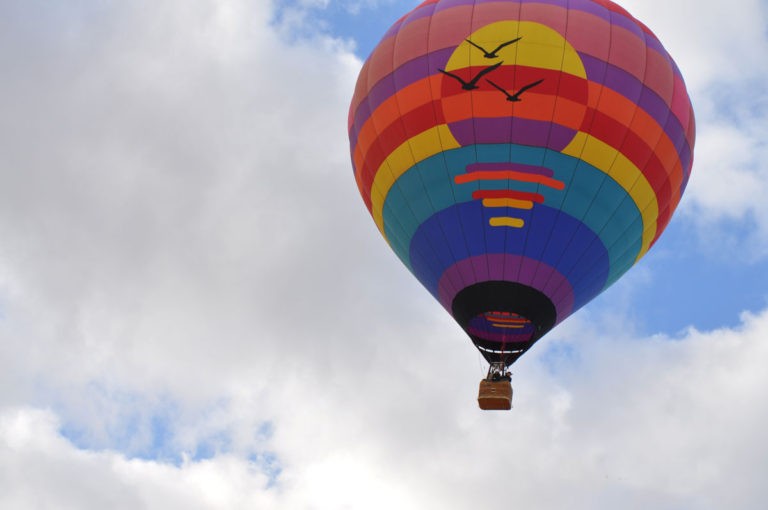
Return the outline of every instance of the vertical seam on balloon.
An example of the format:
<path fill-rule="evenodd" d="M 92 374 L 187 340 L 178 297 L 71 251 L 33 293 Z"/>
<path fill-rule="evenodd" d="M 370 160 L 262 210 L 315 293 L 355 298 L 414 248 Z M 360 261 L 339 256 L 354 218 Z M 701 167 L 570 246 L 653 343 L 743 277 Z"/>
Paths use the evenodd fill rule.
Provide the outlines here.
<path fill-rule="evenodd" d="M 456 198 L 445 153 L 445 146 L 439 130 L 437 134 L 440 141 L 441 150 L 440 155 L 443 162 L 443 167 L 445 171 L 454 206 L 456 203 Z M 428 22 L 426 31 L 427 37 L 427 66 L 431 65 L 429 57 L 431 50 L 429 41 L 432 24 L 434 17 L 434 12 Z M 457 258 L 450 248 L 450 244 L 444 228 L 439 217 L 438 222 L 446 240 L 446 244 L 449 248 L 454 264 L 457 263 Z M 471 255 L 461 222 L 461 217 L 458 223 L 461 230 L 461 237 L 464 242 L 467 254 Z M 461 286 L 457 287 L 453 282 L 449 282 L 455 287 L 459 289 L 467 286 L 463 276 L 460 273 L 461 282 Z M 439 283 L 446 272 L 439 275 L 436 284 L 438 286 L 437 291 L 439 295 Z M 435 99 L 431 85 L 429 88 L 430 97 L 434 103 Z M 435 10 L 436 10 L 442 0 L 435 3 Z M 433 108 L 433 114 L 437 122 L 437 116 Z M 474 267 L 472 267 L 473 275 L 474 276 Z M 452 314 L 451 309 L 447 310 Z"/>
<path fill-rule="evenodd" d="M 662 136 L 657 140 L 655 150 L 664 138 L 668 138 L 675 152 L 675 157 L 680 164 L 680 185 L 677 190 L 670 189 L 670 194 L 668 208 L 672 205 L 673 195 L 676 195 L 676 201 L 674 209 L 670 210 L 668 216 L 671 219 L 673 213 L 683 196 L 683 192 L 686 178 L 686 174 L 690 175 L 690 168 L 686 169 L 683 165 L 683 160 L 681 156 L 681 148 L 671 138 L 667 131 L 666 127 L 672 117 L 679 122 L 679 120 L 672 110 L 672 102 L 675 96 L 676 90 L 679 83 L 685 85 L 680 76 L 680 81 L 676 80 L 676 65 L 669 53 L 665 50 L 661 55 L 669 66 L 669 70 L 672 80 L 672 95 L 670 99 L 670 105 L 663 123 L 660 123 Z M 693 145 L 688 144 L 688 139 L 686 131 L 680 123 L 680 139 L 683 145 L 688 145 L 691 156 L 691 164 L 693 164 Z M 661 234 L 661 232 L 657 227 L 656 234 L 651 242 L 652 245 Z M 671 173 L 667 171 L 667 182 L 669 182 Z M 659 206 L 659 218 L 663 209 Z M 674 173 L 674 165 L 670 170 Z M 692 114 L 694 108 L 689 108 Z M 685 95 L 688 98 L 687 90 Z"/>
<path fill-rule="evenodd" d="M 615 215 L 617 214 L 625 200 L 631 196 L 631 192 L 635 187 L 640 179 L 644 177 L 643 170 L 638 168 L 640 172 L 630 188 L 626 190 L 627 194 L 622 199 L 596 234 L 596 238 L 584 249 L 565 277 L 569 277 L 574 267 L 578 267 L 579 263 L 590 251 L 593 244 L 599 240 L 602 243 L 601 235 L 610 224 Z M 612 148 L 616 150 L 616 155 L 604 175 L 613 178 L 610 174 L 620 154 L 623 154 L 622 148 L 626 142 L 632 122 L 637 115 L 640 108 L 638 103 L 642 96 L 645 87 L 640 86 L 639 96 L 635 99 L 629 98 L 634 106 L 631 118 L 622 139 L 621 143 L 615 144 L 618 146 Z M 607 180 L 603 178 L 593 197 L 580 220 L 583 226 L 583 221 L 590 212 Z M 645 75 L 647 71 L 648 62 L 646 49 L 644 56 L 644 70 L 642 74 L 643 78 L 641 85 L 645 84 Z M 610 276 L 613 262 L 610 256 L 610 250 L 606 249 L 608 256 L 608 276 Z M 640 251 L 642 254 L 642 238 L 644 237 L 645 227 L 641 233 L 641 246 Z M 604 289 L 608 284 L 611 278 L 606 278 Z M 644 48 L 647 48 L 647 44 L 644 38 Z M 642 211 L 639 218 L 643 219 Z M 614 261 L 617 262 L 622 258 L 620 257 Z M 613 12 L 610 17 L 614 17 Z"/>
<path fill-rule="evenodd" d="M 695 129 L 694 114 L 691 102 L 687 92 L 687 88 L 685 81 L 679 68 L 675 62 L 671 61 L 673 72 L 675 78 L 673 86 L 673 94 L 670 100 L 670 109 L 674 104 L 675 91 L 679 89 L 675 85 L 679 83 L 682 88 L 681 92 L 686 99 L 688 104 L 688 112 L 687 127 L 683 125 L 684 119 L 679 118 L 677 114 L 673 112 L 672 116 L 681 129 L 681 146 L 676 148 L 679 154 L 685 148 L 687 148 L 692 166 L 695 141 Z M 683 169 L 683 182 L 687 185 L 687 181 L 690 177 L 691 166 Z"/>
<path fill-rule="evenodd" d="M 563 52 L 561 60 L 559 80 L 556 92 L 556 98 L 559 97 L 559 93 L 563 70 L 563 65 L 565 58 L 566 44 L 568 44 L 568 29 L 570 9 L 570 0 L 567 0 L 565 7 L 565 34 L 561 34 L 563 41 Z M 552 129 L 552 123 L 554 123 L 557 101 L 556 99 L 552 114 L 547 141 L 543 151 L 542 164 L 545 163 L 550 150 L 549 147 L 549 141 L 551 137 Z M 553 231 L 558 219 L 562 213 L 562 209 L 558 208 L 555 217 L 555 221 L 544 244 L 545 250 L 551 239 Z M 532 281 L 534 281 L 541 265 L 541 261 L 538 257 L 533 260 L 537 260 L 536 266 L 533 272 L 533 276 Z M 571 176 L 569 183 L 565 187 L 566 191 L 561 204 L 564 203 L 569 188 L 573 181 L 575 172 Z M 527 233 L 523 244 L 522 255 L 526 256 L 528 241 Z M 531 224 L 534 221 L 535 211 L 531 215 Z M 521 268 L 519 268 L 518 280 Z M 540 290 L 546 287 L 546 283 Z"/>
<path fill-rule="evenodd" d="M 631 198 L 631 192 L 645 176 L 642 174 L 642 170 L 638 168 L 639 173 L 634 183 L 629 189 L 625 189 L 626 194 L 622 199 L 614 210 L 609 219 L 604 224 L 596 234 L 599 236 L 610 224 L 611 219 L 616 215 L 626 201 Z M 643 240 L 646 232 L 656 225 L 655 221 L 649 225 L 645 225 L 644 218 L 644 213 L 649 210 L 654 203 L 653 199 L 641 209 L 638 206 L 638 211 L 640 215 L 639 219 L 643 221 L 643 227 L 641 231 L 641 246 L 639 252 L 637 253 L 642 254 Z M 623 258 L 630 248 L 620 251 L 618 256 L 613 257 L 613 259 L 609 258 L 609 261 L 613 260 L 618 262 Z M 592 245 L 590 244 L 579 257 L 574 267 L 578 266 L 578 263 L 589 250 Z M 635 108 L 633 112 L 633 119 L 641 109 L 635 100 Z M 605 246 L 609 254 L 611 253 L 611 248 L 617 244 L 615 240 L 611 245 Z M 609 265 L 608 277 L 615 271 L 613 265 Z M 585 218 L 594 203 L 594 198 L 583 217 Z M 610 285 L 611 279 L 607 277 L 604 287 L 605 288 Z M 610 175 L 606 174 L 605 175 L 618 184 L 618 181 Z M 603 179 L 600 185 L 601 189 L 607 181 Z M 617 149 L 617 159 L 620 154 L 623 154 L 620 149 Z M 626 135 L 620 146 L 623 146 L 626 140 Z M 615 159 L 610 168 L 612 168 L 616 161 Z M 647 58 L 645 62 L 647 68 Z M 591 265 L 590 268 L 595 266 Z M 596 199 L 597 194 L 595 196 Z"/>
<path fill-rule="evenodd" d="M 443 166 L 453 201 L 453 206 L 457 205 L 455 190 L 447 160 L 445 154 L 444 144 L 440 133 L 438 130 L 438 137 L 440 140 L 440 144 L 443 149 L 440 154 L 443 162 Z M 472 254 L 466 236 L 463 223 L 461 216 L 459 216 L 458 224 L 461 231 L 461 238 L 465 245 L 467 256 L 471 258 Z M 433 17 L 430 17 L 427 28 L 427 65 L 430 66 L 430 61 L 429 56 L 431 52 L 430 41 L 429 35 L 431 32 Z M 475 270 L 474 264 L 470 265 L 472 271 L 474 280 L 478 281 L 478 276 Z M 429 90 L 433 105 L 435 105 L 435 99 L 432 87 Z M 462 285 L 467 287 L 466 283 L 462 276 Z M 459 261 L 454 255 L 454 265 Z M 444 275 L 439 275 L 438 282 Z M 435 113 L 435 120 L 437 120 L 436 112 L 432 111 Z M 439 5 L 440 1 L 438 1 L 436 7 Z M 442 108 L 442 102 L 439 107 Z"/>
<path fill-rule="evenodd" d="M 633 243 L 628 246 L 623 250 L 618 252 L 615 258 L 618 261 L 622 260 L 632 249 Z M 633 221 L 632 226 L 636 222 L 640 221 L 642 226 L 644 225 L 643 218 L 643 213 L 652 205 L 650 204 L 643 209 L 638 209 L 639 214 L 637 218 Z M 621 236 L 612 243 L 605 248 L 609 251 L 621 241 Z M 643 227 L 641 234 L 641 250 L 642 248 L 642 238 L 645 232 L 649 231 L 651 227 Z M 618 275 L 614 275 L 613 280 L 614 281 L 622 274 L 631 267 L 632 263 Z M 622 204 L 632 197 L 628 193 L 622 200 Z M 607 288 L 611 279 L 607 278 L 605 288 Z M 611 272 L 613 272 L 613 268 L 609 268 L 609 277 Z M 578 282 L 585 281 L 582 277 Z M 585 271 L 585 274 L 589 274 L 591 271 Z M 592 264 L 589 269 L 595 266 Z"/>
<path fill-rule="evenodd" d="M 656 227 L 656 222 L 650 222 L 646 225 L 644 221 L 645 213 L 654 206 L 654 201 L 651 201 L 642 208 L 637 207 L 637 203 L 633 200 L 630 192 L 633 188 L 627 190 L 622 187 L 626 193 L 611 216 L 612 217 L 618 212 L 627 201 L 632 201 L 637 209 L 639 216 L 635 221 L 640 220 L 642 225 L 640 242 L 641 246 L 637 254 L 642 255 L 642 240 L 647 232 Z M 618 261 L 624 258 L 630 250 L 631 246 L 615 254 L 614 259 Z M 612 249 L 621 239 L 620 238 L 606 246 L 609 253 Z M 608 226 L 609 221 L 600 229 L 599 234 Z M 609 275 L 615 272 L 613 266 L 610 266 Z M 606 288 L 610 284 L 611 278 L 606 281 Z M 620 186 L 617 180 L 609 176 L 615 182 Z M 640 182 L 639 175 L 636 182 Z M 637 111 L 643 111 L 639 107 Z M 636 261 L 640 258 L 636 256 Z M 615 281 L 616 276 L 612 277 Z"/>
<path fill-rule="evenodd" d="M 479 209 L 482 224 L 481 226 L 481 230 L 483 238 L 483 252 L 486 265 L 485 269 L 487 273 L 490 281 L 491 269 L 491 263 L 488 244 L 488 234 L 485 227 L 486 223 L 490 220 L 486 216 L 486 208 L 481 206 Z M 475 161 L 478 161 L 476 144 L 477 146 L 477 138 L 474 117 L 474 103 L 473 106 L 473 148 L 475 154 Z M 474 23 L 475 9 L 477 5 L 477 0 L 474 0 L 473 4 L 470 22 L 470 37 L 472 34 Z M 477 189 L 480 190 L 480 183 L 477 184 Z M 471 57 L 469 63 L 471 68 Z"/>
<path fill-rule="evenodd" d="M 656 226 L 656 221 L 646 226 L 644 222 L 644 213 L 652 206 L 653 201 L 645 206 L 642 210 L 639 210 L 640 216 L 634 221 L 640 221 L 642 225 L 641 237 L 640 241 L 641 245 L 637 255 L 634 259 L 632 263 L 625 268 L 619 267 L 615 268 L 615 274 L 611 275 L 614 271 L 614 267 L 610 267 L 606 280 L 603 287 L 603 290 L 609 286 L 619 277 L 634 265 L 634 263 L 644 255 L 642 241 L 647 231 Z M 620 210 L 622 205 L 632 196 L 628 193 L 635 187 L 632 186 L 612 214 L 608 221 L 600 231 L 602 232 L 616 213 Z M 626 248 L 618 253 L 614 260 L 618 263 L 632 250 L 633 243 Z M 621 241 L 621 236 L 609 246 L 606 247 L 609 253 L 611 248 Z M 637 105 L 633 118 L 641 108 Z M 591 271 L 585 271 L 585 275 L 591 274 Z M 588 277 L 584 276 L 579 282 L 583 281 Z M 647 72 L 647 58 L 646 61 L 646 67 L 645 72 Z M 581 259 L 581 256 L 577 261 L 576 266 Z M 663 132 L 659 139 L 664 136 Z M 655 92 L 649 90 L 650 94 Z M 623 145 L 627 138 L 621 143 Z M 641 180 L 639 175 L 637 181 Z M 669 117 L 669 111 L 666 116 Z M 590 268 L 595 267 L 592 264 Z"/>
<path fill-rule="evenodd" d="M 627 193 L 619 203 L 603 226 L 597 233 L 599 239 L 601 234 L 610 224 L 611 220 L 617 213 L 628 198 L 631 197 L 631 192 L 638 184 L 641 180 L 646 179 L 642 169 L 638 168 L 639 172 L 634 182 L 626 191 Z M 638 254 L 638 258 L 644 253 L 643 250 L 645 234 L 651 227 L 655 227 L 656 223 L 655 219 L 646 226 L 645 223 L 644 212 L 648 211 L 656 199 L 645 205 L 642 209 L 638 208 L 640 213 L 640 217 L 643 221 L 643 228 L 641 231 L 641 246 Z M 610 170 L 615 165 L 619 155 L 623 155 L 622 148 L 626 142 L 627 137 L 630 130 L 628 125 L 627 127 L 627 131 L 618 148 L 614 148 L 617 150 L 617 154 L 608 171 L 609 172 L 608 176 L 612 178 L 615 182 L 617 180 L 610 175 Z M 601 183 L 596 194 L 583 217 L 585 218 L 593 206 L 596 199 L 599 194 L 599 190 L 602 189 L 606 182 L 605 178 Z M 632 124 L 632 120 L 637 116 L 638 112 L 642 110 L 639 106 L 639 100 L 637 101 L 633 101 L 634 107 L 632 118 L 630 125 Z M 621 256 L 614 259 L 609 259 L 609 261 L 619 262 L 626 252 L 627 254 L 627 249 L 621 252 Z M 577 265 L 584 255 L 588 252 L 592 245 L 590 244 L 580 256 L 576 264 Z M 648 59 L 646 58 L 644 62 L 645 64 L 644 77 L 647 72 Z M 608 276 L 610 276 L 614 269 L 612 263 L 609 267 L 609 271 Z M 610 278 L 607 278 L 604 288 L 610 285 Z M 641 97 L 645 88 L 645 86 L 640 91 Z M 611 253 L 609 249 L 607 253 Z"/>
<path fill-rule="evenodd" d="M 518 235 L 520 232 L 516 230 L 514 231 L 510 228 L 504 228 L 504 241 L 503 250 L 505 254 L 509 253 L 507 248 L 510 235 Z M 516 83 L 517 69 L 517 63 L 519 52 L 517 44 L 515 46 L 515 60 L 513 63 L 513 71 L 512 84 Z M 522 11 L 522 3 L 518 1 L 517 20 L 517 33 L 515 37 L 520 37 L 520 27 Z M 514 140 L 514 134 L 515 118 L 514 114 L 510 114 L 510 142 Z M 506 258 L 502 268 L 502 279 L 507 279 L 507 265 Z M 506 190 L 512 190 L 512 184 L 511 179 L 507 179 Z M 512 160 L 512 150 L 513 144 L 510 143 L 509 158 L 510 163 Z M 503 340 L 506 340 L 506 331 L 502 335 Z M 493 227 L 493 218 L 488 221 Z M 519 274 L 520 264 L 518 264 L 518 276 Z M 502 351 L 504 348 L 504 344 L 502 341 Z M 513 105 L 512 110 L 515 110 Z"/>
<path fill-rule="evenodd" d="M 562 213 L 562 209 L 567 200 L 572 188 L 570 186 L 573 182 L 575 175 L 583 161 L 583 156 L 588 139 L 587 138 L 577 157 L 577 162 L 573 170 L 570 182 L 567 188 L 553 226 L 553 231 L 557 226 L 557 221 Z M 601 81 L 598 95 L 595 103 L 596 107 L 601 102 L 605 85 L 605 80 L 608 70 L 609 62 L 605 60 L 605 70 Z M 612 24 L 610 20 L 611 15 L 611 11 L 600 5 L 608 15 L 608 46 L 609 56 L 613 36 L 612 29 Z M 592 116 L 588 130 L 581 129 L 587 126 L 581 126 L 580 131 L 585 132 L 586 136 L 590 137 L 591 128 L 595 121 L 595 115 Z M 546 253 L 550 245 L 552 238 L 551 232 L 545 244 L 542 254 Z M 545 282 L 542 287 L 542 292 L 549 284 L 551 279 L 551 275 L 546 277 Z M 574 232 L 565 245 L 566 249 L 571 244 L 575 236 L 576 232 Z M 598 168 L 602 174 L 601 185 L 608 176 L 604 170 Z M 557 267 L 563 256 L 562 252 L 554 267 Z M 589 94 L 587 100 L 587 106 L 589 109 Z M 534 276 L 535 278 L 538 274 L 538 266 Z M 564 277 L 567 279 L 568 275 L 564 273 Z M 588 82 L 592 80 L 587 76 Z M 563 252 L 567 251 L 564 248 Z M 573 289 L 576 289 L 575 284 Z M 567 25 L 566 30 L 567 33 Z"/>
<path fill-rule="evenodd" d="M 374 178 L 371 183 L 371 187 L 369 191 L 369 199 L 372 200 L 372 194 L 377 193 L 383 197 L 382 202 L 382 217 L 383 219 L 383 211 L 386 200 L 386 196 L 382 192 L 377 185 Z M 380 132 L 372 114 L 372 124 L 377 136 L 372 143 L 373 143 L 381 147 L 380 140 Z M 390 236 L 387 235 L 386 230 L 386 226 L 382 220 L 381 231 L 382 235 L 387 243 L 391 245 Z M 403 222 L 399 215 L 393 216 L 393 220 L 400 226 L 401 230 L 405 230 Z M 407 246 L 403 243 L 398 234 L 395 235 L 397 242 L 407 250 Z M 389 166 L 389 162 L 385 160 L 383 164 L 386 166 L 390 173 L 394 174 Z M 369 104 L 370 108 L 370 94 L 367 94 L 365 99 Z M 410 264 L 407 260 L 403 261 L 410 270 Z M 375 170 L 375 174 L 381 171 L 381 167 Z M 411 209 L 411 214 L 415 215 Z"/>
<path fill-rule="evenodd" d="M 480 206 L 480 215 L 482 219 L 482 229 L 483 235 L 484 251 L 486 262 L 486 268 L 490 279 L 491 269 L 491 265 L 489 255 L 488 239 L 486 231 L 485 225 L 489 223 L 490 219 L 487 215 L 488 211 L 487 208 Z M 479 163 L 477 127 L 475 109 L 474 93 L 470 91 L 470 96 L 472 127 L 473 136 L 471 142 L 474 154 L 474 161 Z M 474 18 L 475 20 L 475 10 L 477 7 L 477 0 L 473 0 L 472 7 L 470 16 L 469 31 L 468 37 L 474 33 L 475 29 Z M 471 70 L 472 66 L 472 52 L 468 52 L 468 60 L 467 65 Z M 506 247 L 506 237 L 507 233 L 505 231 L 505 249 Z M 502 273 L 505 269 L 503 266 Z M 480 188 L 478 183 L 478 190 Z"/>
<path fill-rule="evenodd" d="M 572 286 L 575 288 L 583 282 L 589 282 L 591 278 L 594 278 L 592 270 L 598 262 L 589 265 L 589 270 L 585 270 L 582 278 L 572 281 Z M 630 243 L 626 248 L 619 252 L 615 259 L 617 263 L 623 260 L 627 254 L 633 250 L 634 243 Z M 596 293 L 595 295 L 600 293 L 608 287 L 612 281 L 610 277 L 613 268 L 609 268 L 608 274 L 601 290 Z M 628 266 L 613 276 L 613 281 L 615 281 L 629 269 L 634 265 L 634 258 L 633 263 Z M 610 245 L 605 248 L 608 253 L 615 246 L 622 241 L 621 236 Z M 642 222 L 642 216 L 639 216 L 633 221 L 632 226 L 636 222 Z M 581 260 L 581 256 L 577 261 L 575 265 L 579 265 L 577 263 Z"/>
<path fill-rule="evenodd" d="M 517 64 L 519 53 L 519 49 L 516 43 L 515 50 L 515 60 L 513 63 L 513 69 L 512 84 L 517 83 Z M 514 37 L 520 37 L 520 26 L 522 22 L 522 2 L 518 2 L 517 19 L 517 33 Z M 516 231 L 512 232 L 511 229 L 504 229 L 504 251 L 507 253 L 508 240 L 510 235 L 518 235 L 522 232 Z M 515 116 L 513 112 L 510 116 L 510 135 L 509 140 L 513 143 L 514 139 Z M 513 148 L 514 144 L 510 143 L 508 161 L 513 162 Z M 502 272 L 502 278 L 506 279 L 507 275 L 507 266 L 505 263 Z M 507 189 L 512 191 L 512 179 L 507 179 Z M 517 278 L 519 278 L 521 268 L 521 264 L 517 265 Z M 525 230 L 526 236 L 530 229 L 529 225 Z M 512 105 L 512 111 L 514 111 L 514 105 Z M 530 214 L 532 218 L 533 213 Z"/>
<path fill-rule="evenodd" d="M 439 214 L 429 194 L 421 172 L 416 171 L 423 190 L 423 194 L 432 212 L 431 217 Z M 448 253 L 454 262 L 456 262 L 456 257 L 449 241 L 449 238 L 442 223 L 442 219 L 438 215 L 437 223 L 443 236 Z M 398 111 L 398 116 L 395 122 L 399 122 L 403 127 L 404 132 L 408 135 L 407 129 L 402 119 L 402 112 L 400 103 L 396 94 L 394 102 Z M 395 65 L 395 56 L 399 43 L 400 30 L 393 36 L 395 37 L 391 68 L 394 69 Z M 416 162 L 416 156 L 414 152 L 411 140 L 409 136 L 405 142 L 414 162 Z M 428 236 L 424 236 L 433 251 L 437 260 L 439 260 L 439 252 L 432 243 Z M 428 39 L 429 30 L 434 16 L 434 12 L 429 18 L 426 34 Z M 392 72 L 394 89 L 398 91 L 397 84 L 394 72 Z M 463 276 L 459 275 L 461 279 L 462 286 L 464 286 Z M 439 4 L 442 0 L 435 3 L 435 10 Z M 417 226 L 417 230 L 423 223 L 423 222 Z M 407 247 L 410 255 L 410 246 Z M 428 59 L 426 65 L 430 65 Z M 439 291 L 436 287 L 435 292 Z M 439 282 L 439 274 L 437 280 Z M 406 173 L 404 172 L 400 177 Z"/>
<path fill-rule="evenodd" d="M 652 155 L 656 154 L 660 144 L 664 137 L 668 137 L 665 127 L 673 113 L 671 106 L 666 110 L 666 115 L 663 123 L 659 123 L 661 129 L 654 145 L 649 145 Z M 658 193 L 654 190 L 656 196 L 657 208 L 657 216 L 655 221 L 656 231 L 649 244 L 648 249 L 654 243 L 661 233 L 659 226 L 659 218 L 661 217 L 662 209 L 659 199 Z M 674 97 L 674 89 L 676 85 L 676 81 L 674 78 L 674 70 L 671 64 L 671 58 L 666 51 L 662 55 L 669 65 L 672 73 L 672 85 L 673 83 L 672 97 Z M 665 173 L 666 184 L 670 182 L 671 172 L 674 172 L 674 165 L 669 169 L 662 164 L 661 166 Z M 681 171 L 684 179 L 684 171 L 682 168 L 682 161 L 680 161 L 679 151 L 675 150 L 675 158 L 681 163 Z M 675 191 L 670 189 L 670 194 L 669 201 L 666 205 L 667 209 L 671 204 L 671 196 Z M 643 31 L 646 47 L 648 47 L 647 42 L 650 36 Z M 639 261 L 647 251 L 639 253 L 635 262 Z M 648 90 L 648 93 L 658 94 L 655 90 Z M 670 219 L 673 211 L 669 212 Z M 652 49 L 649 51 L 656 51 Z"/>
<path fill-rule="evenodd" d="M 383 220 L 386 200 L 388 196 L 384 196 L 377 184 L 373 181 L 371 188 L 371 193 L 376 193 L 383 196 L 382 203 L 382 218 L 381 233 L 387 243 L 391 245 L 391 239 L 393 235 L 400 246 L 401 245 L 407 254 L 407 245 L 397 232 L 393 231 L 388 235 L 386 231 L 386 225 Z M 399 226 L 402 231 L 406 230 L 402 219 L 399 214 L 392 215 L 392 220 Z M 393 172 L 386 161 L 387 169 L 391 174 Z M 406 260 L 404 262 L 410 270 L 410 263 Z M 416 217 L 414 211 L 409 207 L 411 214 Z M 379 144 L 378 138 L 374 143 Z M 397 190 L 400 191 L 399 185 Z"/>
<path fill-rule="evenodd" d="M 447 177 L 454 205 L 456 201 L 455 195 L 445 154 L 445 146 L 438 130 L 438 138 L 440 141 L 441 150 L 440 154 Z M 449 239 L 442 222 L 442 218 L 438 217 L 437 222 L 446 241 L 446 246 L 453 260 L 453 264 L 457 263 L 457 257 L 450 245 Z M 430 16 L 427 26 L 426 32 L 427 42 L 427 66 L 430 66 L 429 53 L 430 55 L 429 36 L 434 18 L 434 11 L 432 16 Z M 458 223 L 461 230 L 461 238 L 464 242 L 467 255 L 471 255 L 460 219 Z M 467 286 L 466 282 L 463 275 L 459 274 L 460 280 L 460 286 L 457 288 L 463 288 Z M 439 295 L 439 283 L 443 275 L 441 273 L 435 283 L 438 287 L 436 291 Z M 442 0 L 438 0 L 435 4 L 435 11 L 442 1 Z M 439 214 L 433 204 L 431 204 L 435 215 Z M 430 96 L 434 101 L 432 88 L 429 88 Z M 433 108 L 433 114 L 437 123 L 438 118 Z M 433 73 L 430 68 L 428 72 Z M 474 266 L 472 269 L 474 275 Z M 454 282 L 450 283 L 455 286 Z"/>
<path fill-rule="evenodd" d="M 384 220 L 384 214 L 388 193 L 384 194 L 378 187 L 375 177 L 382 169 L 384 165 L 393 177 L 393 186 L 397 186 L 402 195 L 402 189 L 398 182 L 387 158 L 385 158 L 382 165 L 376 169 L 371 169 L 374 174 L 372 181 L 370 193 L 377 192 L 382 196 L 382 218 L 381 233 L 387 243 L 391 244 L 388 236 L 386 232 L 386 224 Z M 410 259 L 410 247 L 398 239 L 404 252 L 403 255 L 406 259 L 402 261 L 410 271 L 413 268 Z M 381 132 L 375 121 L 372 109 L 371 117 L 376 135 L 374 143 L 380 146 L 380 138 Z M 405 231 L 404 224 L 399 214 L 393 214 L 393 218 L 399 225 L 403 231 Z M 369 89 L 365 99 L 368 103 L 369 109 L 371 108 L 371 98 Z M 367 82 L 370 83 L 370 75 L 372 66 L 367 66 L 368 78 Z M 415 219 L 417 216 L 406 200 L 409 210 Z M 388 76 L 394 81 L 394 68 Z M 388 78 L 384 76 L 381 81 Z"/>
<path fill-rule="evenodd" d="M 484 252 L 486 263 L 486 269 L 490 278 L 491 267 L 488 251 L 488 239 L 485 227 L 486 217 L 486 208 L 481 206 L 479 210 L 482 221 L 482 229 Z M 478 162 L 477 143 L 477 129 L 475 120 L 474 105 L 474 99 L 473 92 L 469 90 L 471 106 L 473 136 L 472 143 L 473 151 L 475 156 L 473 161 Z M 473 0 L 470 16 L 468 37 L 471 37 L 474 29 L 475 10 L 477 7 L 477 0 Z M 471 70 L 472 64 L 472 53 L 469 51 L 467 65 Z M 477 184 L 479 190 L 481 184 Z"/>

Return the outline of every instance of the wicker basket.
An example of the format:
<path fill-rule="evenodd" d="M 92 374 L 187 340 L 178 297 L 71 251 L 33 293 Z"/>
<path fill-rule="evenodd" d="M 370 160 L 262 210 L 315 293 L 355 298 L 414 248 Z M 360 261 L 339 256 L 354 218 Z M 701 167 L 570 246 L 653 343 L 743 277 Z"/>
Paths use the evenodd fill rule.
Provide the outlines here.
<path fill-rule="evenodd" d="M 491 381 L 485 379 L 480 382 L 478 400 L 479 407 L 483 410 L 510 410 L 512 406 L 512 391 L 511 382 L 507 380 Z"/>

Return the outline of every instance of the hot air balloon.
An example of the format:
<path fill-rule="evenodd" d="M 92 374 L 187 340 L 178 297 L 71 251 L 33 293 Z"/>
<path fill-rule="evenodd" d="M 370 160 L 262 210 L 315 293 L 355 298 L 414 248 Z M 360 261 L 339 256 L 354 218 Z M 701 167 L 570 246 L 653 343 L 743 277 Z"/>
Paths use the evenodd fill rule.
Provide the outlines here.
<path fill-rule="evenodd" d="M 480 408 L 510 408 L 509 366 L 550 330 L 615 282 L 647 253 L 667 226 L 688 182 L 692 166 L 695 128 L 692 106 L 678 67 L 652 31 L 611 0 L 427 0 L 393 24 L 362 67 L 349 111 L 349 136 L 355 179 L 364 202 L 385 240 L 403 263 L 455 319 L 490 365 L 487 379 L 481 382 Z"/>

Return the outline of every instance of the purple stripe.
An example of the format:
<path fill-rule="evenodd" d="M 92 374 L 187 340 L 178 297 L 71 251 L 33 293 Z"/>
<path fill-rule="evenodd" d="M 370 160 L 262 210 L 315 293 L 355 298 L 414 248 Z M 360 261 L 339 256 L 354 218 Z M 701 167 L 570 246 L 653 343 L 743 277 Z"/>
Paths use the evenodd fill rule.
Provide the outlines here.
<path fill-rule="evenodd" d="M 644 101 L 640 106 L 660 125 L 664 125 L 670 108 L 664 100 L 654 91 L 644 86 L 636 77 L 625 71 L 600 59 L 584 53 L 579 53 L 580 57 L 584 65 L 588 80 L 596 83 L 602 84 L 629 99 L 636 102 L 639 98 Z"/>
<path fill-rule="evenodd" d="M 516 334 L 494 333 L 484 329 L 474 328 L 468 328 L 467 332 L 471 335 L 474 335 L 481 338 L 486 341 L 509 344 L 510 343 L 522 343 L 530 341 L 532 335 L 531 333 L 522 335 Z"/>
<path fill-rule="evenodd" d="M 450 123 L 450 130 L 460 145 L 467 146 L 479 143 L 488 144 L 514 144 L 544 147 L 559 151 L 565 148 L 574 138 L 576 131 L 552 122 L 548 122 L 518 118 L 513 118 L 513 122 L 510 122 L 510 118 L 500 117 L 498 118 L 472 118 Z"/>
<path fill-rule="evenodd" d="M 512 280 L 531 287 L 540 291 L 547 295 L 545 287 L 559 289 L 555 295 L 549 296 L 556 308 L 558 323 L 571 314 L 575 302 L 570 282 L 562 275 L 553 268 L 539 261 L 522 256 L 507 254 L 488 254 L 463 259 L 447 269 L 440 278 L 438 285 L 438 298 L 443 307 L 451 313 L 453 300 L 460 289 L 456 289 L 450 281 L 461 281 L 464 287 L 484 281 L 507 281 Z"/>
<path fill-rule="evenodd" d="M 682 193 L 689 178 L 693 160 L 693 155 L 691 149 L 690 143 L 687 138 L 685 133 L 679 123 L 679 121 L 675 115 L 670 114 L 664 130 L 668 133 L 676 133 L 676 138 L 671 137 L 673 144 L 680 155 L 681 163 L 683 170 L 683 184 L 679 192 Z"/>
<path fill-rule="evenodd" d="M 610 11 L 606 8 L 590 0 L 571 0 L 566 2 L 567 4 L 567 8 L 573 10 L 577 10 L 589 13 L 598 16 L 607 21 L 610 21 Z M 540 2 L 543 3 L 553 4 L 562 6 L 563 2 L 559 1 L 560 2 Z"/>

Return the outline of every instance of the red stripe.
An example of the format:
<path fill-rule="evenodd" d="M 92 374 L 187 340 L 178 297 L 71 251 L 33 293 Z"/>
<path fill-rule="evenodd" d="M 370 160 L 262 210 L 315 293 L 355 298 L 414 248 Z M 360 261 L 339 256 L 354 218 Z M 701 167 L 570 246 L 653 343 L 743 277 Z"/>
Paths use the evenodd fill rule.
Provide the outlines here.
<path fill-rule="evenodd" d="M 544 80 L 529 93 L 562 97 L 578 103 L 586 104 L 588 98 L 587 79 L 559 70 L 548 69 L 519 65 L 502 65 L 486 77 L 506 89 L 511 93 L 528 84 L 542 79 Z M 444 77 L 441 94 L 443 98 L 466 93 L 458 81 L 449 77 Z M 488 65 L 480 65 L 450 70 L 452 74 L 459 76 L 466 81 L 470 80 L 480 72 L 488 67 Z M 497 92 L 493 86 L 486 82 L 486 79 L 482 79 L 477 83 L 478 89 Z"/>

